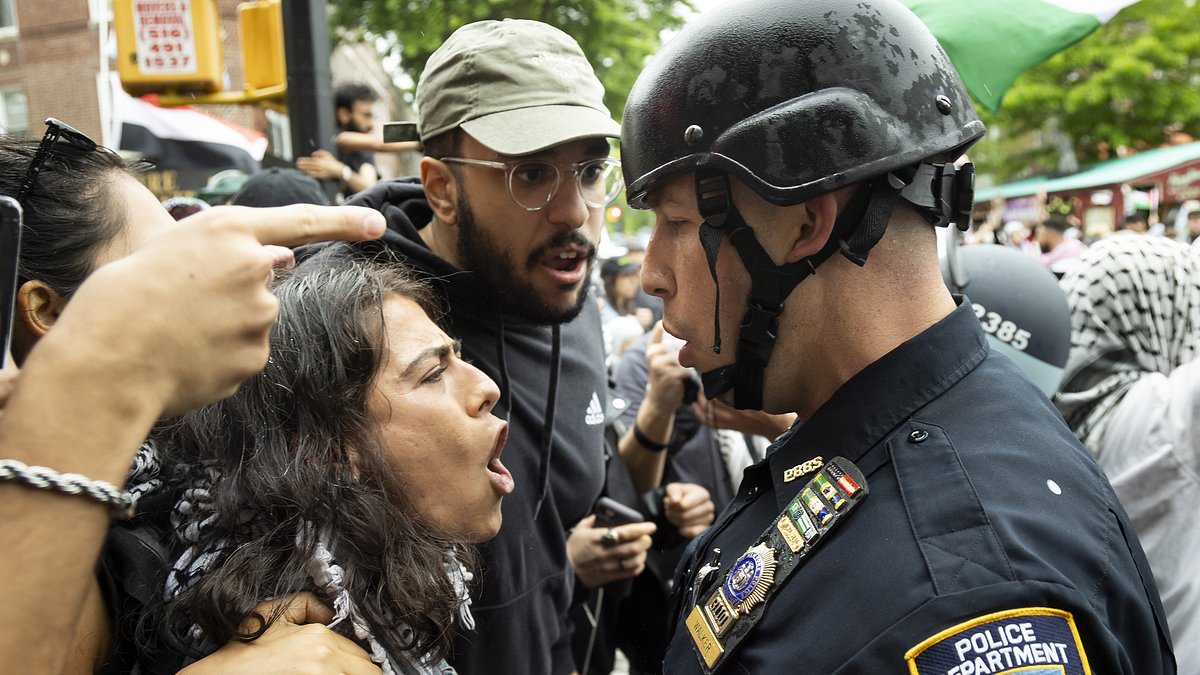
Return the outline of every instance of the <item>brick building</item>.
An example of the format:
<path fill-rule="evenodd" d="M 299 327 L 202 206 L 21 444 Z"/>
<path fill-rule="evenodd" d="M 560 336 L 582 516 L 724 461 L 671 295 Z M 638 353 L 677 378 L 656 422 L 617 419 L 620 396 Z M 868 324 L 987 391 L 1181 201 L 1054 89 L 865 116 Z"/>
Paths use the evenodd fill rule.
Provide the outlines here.
<path fill-rule="evenodd" d="M 0 0 L 0 127 L 11 133 L 23 132 L 40 133 L 40 120 L 51 115 L 64 119 L 95 138 L 101 135 L 98 79 L 99 52 L 97 7 L 86 0 Z"/>
<path fill-rule="evenodd" d="M 108 32 L 105 53 L 109 73 L 115 71 L 115 38 L 111 28 L 111 0 L 0 0 L 0 132 L 42 134 L 42 119 L 51 116 L 62 119 L 98 141 L 112 143 L 111 121 L 106 117 L 109 77 L 101 73 L 101 30 Z M 408 118 L 407 107 L 373 49 L 365 45 L 344 45 L 336 50 L 331 63 L 334 82 L 362 80 L 381 95 L 376 117 L 381 120 Z M 275 144 L 286 140 L 286 120 L 251 105 L 198 106 L 202 111 L 232 123 L 265 132 Z M 242 85 L 237 13 L 238 0 L 217 0 L 222 23 L 223 55 L 227 90 L 239 90 Z M 415 170 L 415 158 L 379 158 L 385 176 Z M 286 150 L 277 154 L 290 159 Z"/>
<path fill-rule="evenodd" d="M 96 139 L 108 139 L 100 100 L 107 95 L 101 69 L 100 30 L 111 22 L 110 0 L 0 0 L 0 129 L 13 133 L 28 131 L 33 135 L 41 134 L 41 120 L 48 116 L 61 118 Z M 241 67 L 238 47 L 237 0 L 218 0 L 222 22 L 225 68 L 231 88 L 241 88 Z M 261 111 L 251 106 L 206 106 L 206 111 L 228 121 L 263 130 L 267 124 Z M 111 59 L 116 50 L 110 44 L 106 57 Z"/>

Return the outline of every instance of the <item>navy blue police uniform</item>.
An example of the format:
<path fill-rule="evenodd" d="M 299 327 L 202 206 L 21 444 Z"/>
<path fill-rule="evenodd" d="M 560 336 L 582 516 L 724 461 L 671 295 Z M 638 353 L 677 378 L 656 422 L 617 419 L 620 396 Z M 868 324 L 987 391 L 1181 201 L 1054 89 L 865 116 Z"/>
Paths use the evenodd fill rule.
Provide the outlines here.
<path fill-rule="evenodd" d="M 1148 566 L 1128 520 L 1104 476 L 1043 395 L 1005 357 L 991 351 L 969 302 L 962 299 L 957 310 L 853 376 L 808 420 L 779 439 L 766 460 L 748 469 L 735 500 L 690 548 L 676 573 L 674 630 L 664 665 L 664 673 L 901 673 L 937 675 L 1175 673 L 1175 666 L 1163 613 Z"/>

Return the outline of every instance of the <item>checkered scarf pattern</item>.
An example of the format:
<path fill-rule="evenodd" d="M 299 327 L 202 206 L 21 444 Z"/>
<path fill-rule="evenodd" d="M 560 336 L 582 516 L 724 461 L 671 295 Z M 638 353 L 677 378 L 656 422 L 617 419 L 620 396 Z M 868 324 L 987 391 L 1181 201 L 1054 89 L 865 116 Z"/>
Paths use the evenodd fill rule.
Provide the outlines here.
<path fill-rule="evenodd" d="M 331 545 L 332 537 L 328 528 L 318 530 L 306 522 L 296 534 L 296 547 L 303 549 L 307 541 L 315 541 L 314 552 L 303 568 L 315 588 L 333 606 L 335 617 L 328 627 L 333 628 L 345 623 L 344 632 L 352 635 L 367 646 L 372 661 L 381 667 L 383 675 L 454 675 L 455 671 L 444 660 L 434 663 L 405 654 L 389 654 L 375 636 L 372 628 L 361 615 L 353 598 L 343 584 L 344 570 L 335 560 Z M 164 599 L 169 601 L 188 588 L 217 564 L 230 551 L 224 541 L 209 549 L 202 546 L 203 535 L 212 527 L 217 517 L 211 489 L 220 482 L 220 473 L 210 466 L 205 471 L 205 477 L 196 479 L 181 495 L 171 512 L 171 523 L 177 537 L 189 546 L 174 562 L 165 582 Z M 474 629 L 468 587 L 474 576 L 464 568 L 452 551 L 448 551 L 445 567 L 459 597 L 459 623 L 468 630 Z M 205 652 L 213 651 L 219 646 L 208 640 L 198 625 L 193 625 L 188 635 L 193 647 Z M 402 624 L 397 627 L 403 634 L 411 630 Z M 242 518 L 253 519 L 253 513 L 243 513 Z"/>
<path fill-rule="evenodd" d="M 1072 429 L 1093 452 L 1100 446 L 1107 418 L 1132 385 L 1147 373 L 1168 373 L 1200 356 L 1200 251 L 1164 238 L 1139 236 L 1118 236 L 1094 244 L 1061 281 L 1072 312 L 1072 347 L 1061 390 L 1054 399 Z"/>
<path fill-rule="evenodd" d="M 152 442 L 147 440 L 140 447 L 131 465 L 126 481 L 125 489 L 135 500 L 139 500 L 144 496 L 157 491 L 162 487 L 163 483 L 161 478 L 162 466 L 156 447 Z"/>

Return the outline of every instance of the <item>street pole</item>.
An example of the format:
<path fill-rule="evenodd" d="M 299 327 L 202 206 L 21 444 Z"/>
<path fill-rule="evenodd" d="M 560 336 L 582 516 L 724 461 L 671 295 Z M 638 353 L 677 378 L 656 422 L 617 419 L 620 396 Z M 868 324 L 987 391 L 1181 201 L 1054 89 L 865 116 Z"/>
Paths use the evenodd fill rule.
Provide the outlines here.
<path fill-rule="evenodd" d="M 331 77 L 328 23 L 325 0 L 283 0 L 282 6 L 287 78 L 287 101 L 293 158 L 309 156 L 317 149 L 325 149 L 336 154 L 334 139 L 337 132 Z M 323 186 L 332 201 L 336 196 L 339 186 L 331 181 L 324 181 Z"/>

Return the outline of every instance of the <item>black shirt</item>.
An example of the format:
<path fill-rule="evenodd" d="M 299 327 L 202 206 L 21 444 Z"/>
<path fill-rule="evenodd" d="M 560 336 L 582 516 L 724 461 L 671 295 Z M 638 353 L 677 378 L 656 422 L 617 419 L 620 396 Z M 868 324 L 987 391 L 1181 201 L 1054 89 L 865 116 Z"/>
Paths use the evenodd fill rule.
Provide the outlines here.
<path fill-rule="evenodd" d="M 733 562 L 757 541 L 809 479 L 785 482 L 785 471 L 817 456 L 842 456 L 857 464 L 868 481 L 868 495 L 786 579 L 776 581 L 758 623 L 716 667 L 727 673 L 902 673 L 970 675 L 1012 672 L 1015 648 L 1049 666 L 1085 651 L 1091 670 L 1076 666 L 1031 672 L 1175 673 L 1174 661 L 1159 599 L 1140 545 L 1106 479 L 1043 395 L 1004 357 L 990 351 L 969 302 L 965 301 L 950 315 L 854 375 L 806 422 L 779 438 L 766 460 L 748 469 L 736 498 L 686 554 L 676 575 L 674 632 L 664 665 L 667 674 L 704 672 L 684 620 L 696 600 L 687 596 L 697 570 L 721 548 L 717 580 L 724 580 Z M 1054 649 L 1031 643 L 1070 623 L 1077 627 L 1078 641 L 1054 639 Z"/>
<path fill-rule="evenodd" d="M 373 152 L 361 151 L 343 152 L 339 151 L 336 158 L 342 163 L 350 167 L 351 170 L 357 173 L 364 164 L 375 165 L 375 155 Z"/>

